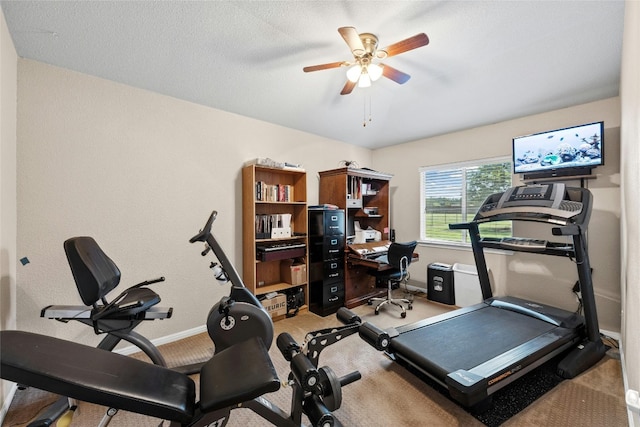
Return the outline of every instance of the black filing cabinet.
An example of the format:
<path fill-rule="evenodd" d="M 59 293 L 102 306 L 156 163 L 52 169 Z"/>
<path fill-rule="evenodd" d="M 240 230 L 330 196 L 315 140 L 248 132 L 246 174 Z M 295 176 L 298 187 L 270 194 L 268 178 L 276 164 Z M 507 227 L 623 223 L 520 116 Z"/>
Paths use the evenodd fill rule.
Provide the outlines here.
<path fill-rule="evenodd" d="M 345 239 L 345 223 L 344 210 L 326 209 L 310 209 L 308 210 L 309 248 L 309 266 L 310 310 L 315 313 L 324 316 L 335 313 L 338 309 L 344 305 L 344 261 Z"/>

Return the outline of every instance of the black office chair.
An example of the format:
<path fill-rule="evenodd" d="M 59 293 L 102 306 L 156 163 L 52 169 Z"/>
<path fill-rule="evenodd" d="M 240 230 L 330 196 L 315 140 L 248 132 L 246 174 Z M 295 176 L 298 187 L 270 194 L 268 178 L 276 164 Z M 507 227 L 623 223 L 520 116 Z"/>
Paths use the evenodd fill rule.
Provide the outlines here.
<path fill-rule="evenodd" d="M 371 305 L 375 302 L 379 302 L 375 309 L 375 315 L 379 314 L 380 309 L 386 304 L 394 305 L 400 308 L 402 318 L 406 318 L 406 311 L 403 303 L 406 304 L 408 309 L 412 309 L 412 302 L 407 299 L 393 299 L 392 294 L 393 284 L 400 283 L 408 277 L 408 267 L 412 260 L 413 253 L 417 244 L 415 241 L 404 243 L 392 243 L 389 247 L 387 255 L 388 263 L 392 269 L 371 272 L 378 281 L 387 281 L 387 294 L 385 298 L 372 298 L 367 303 Z"/>

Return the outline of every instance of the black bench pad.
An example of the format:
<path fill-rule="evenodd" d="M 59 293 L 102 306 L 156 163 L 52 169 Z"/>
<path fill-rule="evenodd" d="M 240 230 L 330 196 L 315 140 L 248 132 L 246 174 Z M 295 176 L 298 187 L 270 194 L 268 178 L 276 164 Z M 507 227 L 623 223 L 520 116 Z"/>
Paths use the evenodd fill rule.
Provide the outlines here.
<path fill-rule="evenodd" d="M 3 379 L 83 401 L 183 423 L 187 422 L 193 417 L 195 401 L 195 384 L 188 376 L 162 367 L 103 350 L 47 336 L 21 331 L 0 331 L 0 374 Z"/>
<path fill-rule="evenodd" d="M 203 412 L 208 412 L 234 405 L 251 400 L 266 393 L 277 391 L 280 387 L 280 382 L 265 345 L 261 339 L 256 336 L 243 342 L 236 344 L 217 353 L 202 367 L 200 377 L 200 406 Z"/>

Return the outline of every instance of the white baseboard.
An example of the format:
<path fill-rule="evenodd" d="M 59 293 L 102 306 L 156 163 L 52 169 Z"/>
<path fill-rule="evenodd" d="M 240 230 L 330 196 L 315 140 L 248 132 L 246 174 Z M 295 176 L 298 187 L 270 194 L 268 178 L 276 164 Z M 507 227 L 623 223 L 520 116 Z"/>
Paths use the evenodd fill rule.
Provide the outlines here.
<path fill-rule="evenodd" d="M 620 345 L 619 348 L 620 358 L 622 370 L 622 375 L 625 397 L 629 390 L 630 390 L 626 371 L 625 366 L 626 368 L 626 360 L 623 345 L 623 343 L 619 341 Z M 634 420 L 636 417 L 633 412 L 630 406 L 626 404 L 629 424 L 630 427 L 634 427 Z"/>
<path fill-rule="evenodd" d="M 152 344 L 157 346 L 170 343 L 202 333 L 207 331 L 206 325 L 202 325 L 188 330 L 183 331 L 163 337 L 151 340 Z M 121 349 L 114 350 L 114 352 L 119 354 L 126 355 L 130 355 L 140 351 L 140 349 L 134 345 L 130 345 Z"/>
<path fill-rule="evenodd" d="M 426 285 L 421 282 L 417 281 L 414 281 L 410 279 L 409 280 L 406 287 L 408 291 L 426 293 L 427 292 Z M 419 285 L 423 285 L 424 286 L 419 286 Z"/>
<path fill-rule="evenodd" d="M 600 329 L 600 333 L 606 336 L 614 339 L 619 342 L 621 338 L 620 333 L 609 331 L 602 329 Z"/>
<path fill-rule="evenodd" d="M 17 384 L 13 383 L 13 384 L 8 394 L 5 398 L 1 409 L 0 410 L 0 425 L 3 425 L 6 414 L 7 414 L 13 399 L 17 390 Z"/>

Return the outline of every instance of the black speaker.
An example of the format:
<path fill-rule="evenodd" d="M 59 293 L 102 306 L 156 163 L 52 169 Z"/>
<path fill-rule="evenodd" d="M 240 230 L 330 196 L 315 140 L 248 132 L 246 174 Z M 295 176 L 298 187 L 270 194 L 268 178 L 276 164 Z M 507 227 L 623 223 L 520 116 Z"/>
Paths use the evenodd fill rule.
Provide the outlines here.
<path fill-rule="evenodd" d="M 304 291 L 300 286 L 299 288 L 287 289 L 285 292 L 287 296 L 287 312 L 286 317 L 293 317 L 297 315 L 300 308 L 304 305 L 305 301 L 305 296 Z"/>

